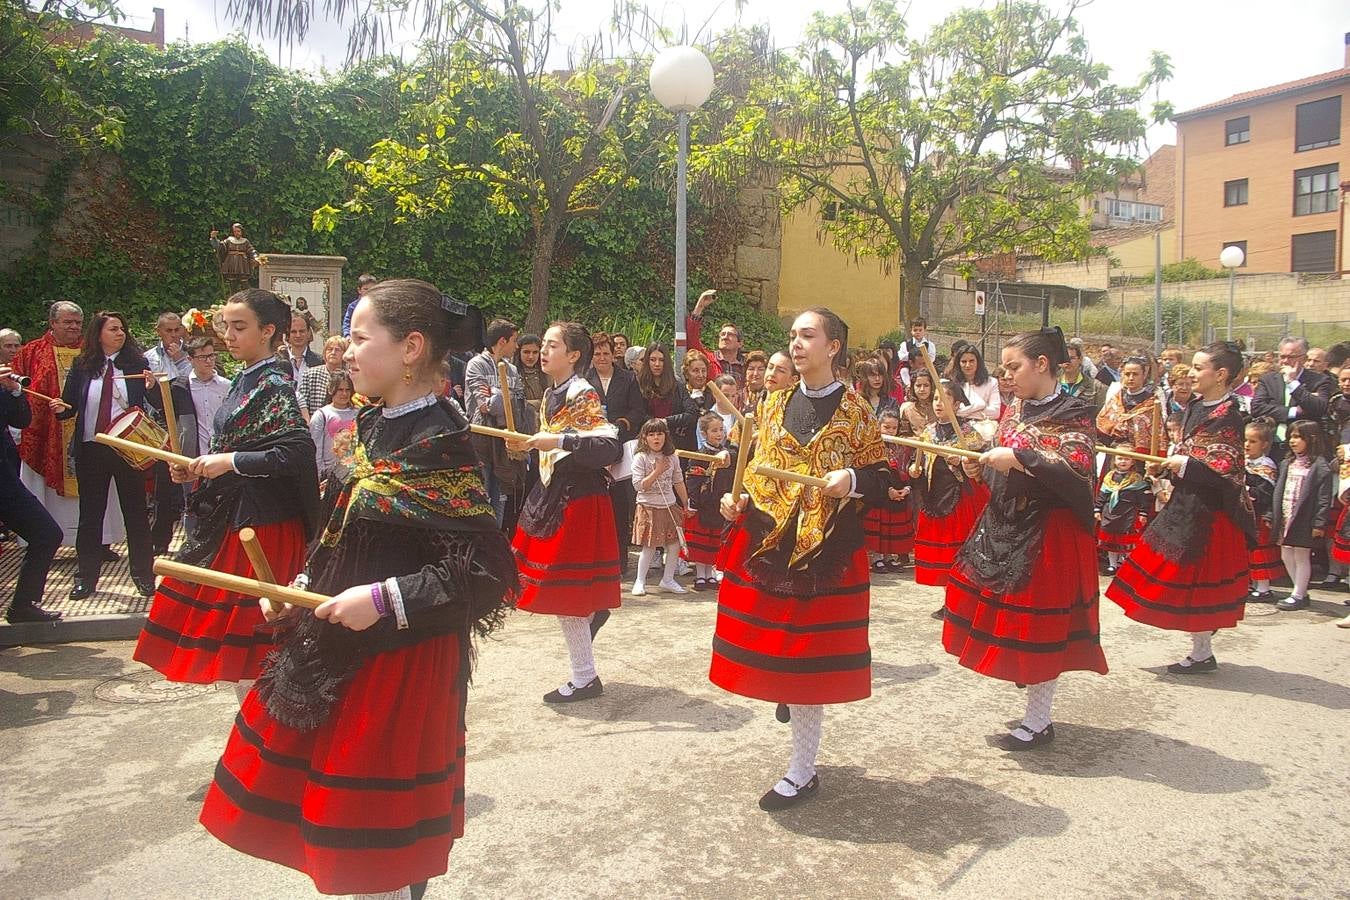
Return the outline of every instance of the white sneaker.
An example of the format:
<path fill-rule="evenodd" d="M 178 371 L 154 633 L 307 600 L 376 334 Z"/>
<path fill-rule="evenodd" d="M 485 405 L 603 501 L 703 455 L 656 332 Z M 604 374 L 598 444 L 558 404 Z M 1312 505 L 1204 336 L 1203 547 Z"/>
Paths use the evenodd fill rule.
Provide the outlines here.
<path fill-rule="evenodd" d="M 1336 625 L 1341 628 L 1350 628 L 1350 615 L 1347 615 L 1345 618 L 1337 621 Z"/>
<path fill-rule="evenodd" d="M 688 562 L 682 558 L 677 561 L 676 574 L 678 576 L 688 575 L 692 568 Z"/>
<path fill-rule="evenodd" d="M 659 585 L 661 589 L 669 593 L 682 594 L 688 593 L 688 590 L 672 579 L 670 580 L 662 580 Z"/>
<path fill-rule="evenodd" d="M 632 588 L 631 593 L 634 596 L 644 596 L 648 593 L 644 585 L 640 583 L 635 583 Z"/>

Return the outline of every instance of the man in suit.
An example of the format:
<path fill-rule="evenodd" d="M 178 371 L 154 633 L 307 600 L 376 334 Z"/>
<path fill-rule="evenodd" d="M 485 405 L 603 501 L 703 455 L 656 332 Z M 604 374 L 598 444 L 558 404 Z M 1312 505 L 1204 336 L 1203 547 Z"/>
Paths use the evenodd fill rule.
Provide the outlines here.
<path fill-rule="evenodd" d="M 0 523 L 27 542 L 25 559 L 19 571 L 14 594 L 5 618 L 9 623 L 54 621 L 61 615 L 44 609 L 38 604 L 44 595 L 49 569 L 62 540 L 62 530 L 36 497 L 23 484 L 19 475 L 20 464 L 18 452 L 8 428 L 26 428 L 31 421 L 32 411 L 16 379 L 10 376 L 6 367 L 0 375 Z"/>
<path fill-rule="evenodd" d="M 1120 350 L 1110 343 L 1103 343 L 1100 347 L 1099 359 L 1094 376 L 1095 380 L 1108 388 L 1113 384 L 1119 383 L 1121 379 L 1120 367 L 1122 363 L 1123 356 Z"/>
<path fill-rule="evenodd" d="M 308 369 L 324 365 L 322 357 L 310 348 L 313 335 L 308 319 L 303 313 L 294 313 L 286 340 L 278 352 L 279 358 L 288 365 L 295 382 L 297 397 L 301 378 Z"/>
<path fill-rule="evenodd" d="M 498 370 L 498 362 L 506 362 L 508 384 L 512 397 L 517 430 L 525 430 L 522 420 L 524 391 L 512 359 L 516 349 L 519 327 L 506 319 L 493 319 L 487 327 L 487 347 L 466 362 L 464 380 L 464 405 L 471 424 L 502 428 L 507 427 Z M 508 534 L 512 533 L 523 499 L 525 466 L 523 460 L 513 459 L 501 440 L 476 435 L 471 439 L 485 470 L 485 484 L 499 523 Z"/>
<path fill-rule="evenodd" d="M 650 417 L 648 405 L 641 392 L 636 377 L 632 372 L 616 367 L 612 337 L 604 332 L 592 334 L 593 346 L 592 367 L 587 374 L 587 379 L 600 396 L 608 421 L 617 427 L 619 440 L 625 443 L 636 438 L 641 427 Z M 626 578 L 628 573 L 628 552 L 635 509 L 635 492 L 631 477 L 614 479 L 609 488 L 619 546 L 624 550 L 620 554 L 621 576 Z"/>
<path fill-rule="evenodd" d="M 1309 346 L 1305 338 L 1289 336 L 1279 344 L 1280 370 L 1262 376 L 1256 387 L 1251 404 L 1251 417 L 1269 417 L 1276 423 L 1276 441 L 1272 449 L 1272 455 L 1278 464 L 1287 449 L 1287 424 L 1300 419 L 1309 419 L 1320 423 L 1325 420 L 1332 395 L 1338 390 L 1331 376 L 1306 367 Z"/>

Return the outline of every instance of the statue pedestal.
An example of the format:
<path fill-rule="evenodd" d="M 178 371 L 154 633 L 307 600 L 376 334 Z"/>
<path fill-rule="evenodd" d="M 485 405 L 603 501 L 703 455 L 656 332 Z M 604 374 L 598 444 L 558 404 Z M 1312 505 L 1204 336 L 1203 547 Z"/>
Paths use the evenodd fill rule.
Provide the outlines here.
<path fill-rule="evenodd" d="M 294 308 L 298 299 L 303 298 L 310 313 L 325 332 L 314 336 L 315 347 L 321 347 L 324 339 L 329 335 L 340 334 L 344 310 L 341 277 L 346 256 L 321 256 L 266 253 L 267 264 L 258 267 L 259 287 L 287 298 Z"/>

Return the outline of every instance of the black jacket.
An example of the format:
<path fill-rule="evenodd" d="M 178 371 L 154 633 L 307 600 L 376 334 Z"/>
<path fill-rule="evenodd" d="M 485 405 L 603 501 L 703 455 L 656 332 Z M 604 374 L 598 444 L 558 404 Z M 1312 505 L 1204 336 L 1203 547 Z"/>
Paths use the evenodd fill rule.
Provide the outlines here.
<path fill-rule="evenodd" d="M 1298 387 L 1294 389 L 1287 404 L 1285 400 L 1285 384 L 1283 375 L 1277 371 L 1262 376 L 1255 390 L 1251 405 L 1251 417 L 1268 417 L 1278 424 L 1284 424 L 1296 419 L 1305 419 L 1322 422 L 1327 414 L 1332 394 L 1336 391 L 1335 382 L 1326 374 L 1304 369 L 1300 376 Z M 1289 414 L 1290 408 L 1299 407 L 1298 415 L 1292 419 Z"/>
<path fill-rule="evenodd" d="M 1274 489 L 1271 534 L 1276 543 L 1287 546 L 1312 548 L 1321 544 L 1323 540 L 1312 537 L 1312 529 L 1329 529 L 1332 491 L 1331 465 L 1324 459 L 1319 457 L 1312 460 L 1310 469 L 1303 482 L 1302 496 L 1295 504 L 1286 535 L 1283 508 L 1283 499 L 1288 473 L 1293 457 L 1288 455 L 1281 464 Z"/>
<path fill-rule="evenodd" d="M 61 399 L 71 408 L 55 416 L 61 420 L 75 417 L 75 427 L 69 451 L 73 453 L 77 446 L 82 440 L 84 418 L 86 414 L 85 403 L 91 381 L 103 378 L 102 371 L 92 375 L 77 365 L 68 372 Z M 158 392 L 147 392 L 144 378 L 128 378 L 123 380 L 126 390 L 128 408 L 137 407 L 146 410 L 148 404 L 158 407 L 160 403 Z M 144 355 L 125 348 L 114 359 L 115 366 L 122 374 L 130 376 L 144 372 L 149 367 Z M 97 409 L 88 414 L 97 415 Z"/>
<path fill-rule="evenodd" d="M 646 400 L 642 396 L 635 374 L 622 369 L 614 367 L 608 393 L 603 389 L 600 377 L 593 367 L 587 374 L 587 379 L 599 395 L 608 420 L 618 428 L 620 442 L 625 442 L 636 438 L 641 427 L 651 416 Z"/>
<path fill-rule="evenodd" d="M 17 397 L 7 391 L 0 389 L 0 467 L 17 473 L 20 467 L 20 460 L 17 449 L 9 432 L 9 428 L 22 429 L 28 427 L 31 422 L 32 410 L 27 400 L 21 394 Z"/>

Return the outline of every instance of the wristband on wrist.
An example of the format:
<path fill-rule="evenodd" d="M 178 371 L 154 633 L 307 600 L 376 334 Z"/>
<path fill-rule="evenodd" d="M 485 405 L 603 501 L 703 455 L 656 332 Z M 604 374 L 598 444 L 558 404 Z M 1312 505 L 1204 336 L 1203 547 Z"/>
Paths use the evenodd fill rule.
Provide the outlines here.
<path fill-rule="evenodd" d="M 383 594 L 380 583 L 377 582 L 370 585 L 371 598 L 378 616 L 382 618 L 388 615 L 388 610 L 384 600 Z"/>

